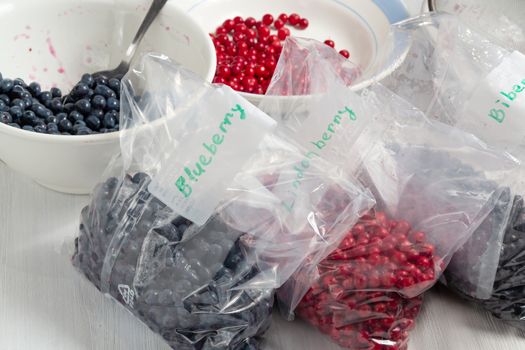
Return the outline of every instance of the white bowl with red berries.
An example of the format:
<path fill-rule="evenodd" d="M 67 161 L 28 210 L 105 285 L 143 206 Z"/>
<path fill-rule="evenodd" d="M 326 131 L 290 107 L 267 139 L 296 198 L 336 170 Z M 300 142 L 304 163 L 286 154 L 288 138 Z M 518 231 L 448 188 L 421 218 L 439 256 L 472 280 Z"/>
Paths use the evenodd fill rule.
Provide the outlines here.
<path fill-rule="evenodd" d="M 353 85 L 353 89 L 361 89 L 387 75 L 396 66 L 387 61 L 400 62 L 391 56 L 395 48 L 396 54 L 401 55 L 405 52 L 391 42 L 392 37 L 389 18 L 372 0 L 313 0 L 291 1 L 221 0 L 222 1 L 200 0 L 190 2 L 186 1 L 186 8 L 204 29 L 209 32 L 215 46 L 217 58 L 217 70 L 213 82 L 226 84 L 236 90 L 253 103 L 257 104 L 263 99 L 280 56 L 283 44 L 289 35 L 315 39 L 333 47 L 343 56 L 351 60 L 361 72 L 361 76 Z"/>
<path fill-rule="evenodd" d="M 66 193 L 87 194 L 99 179 L 111 158 L 119 152 L 120 79 L 95 78 L 87 73 L 110 69 L 117 66 L 146 13 L 150 3 L 142 0 L 128 0 L 117 4 L 110 0 L 7 0 L 0 7 L 0 31 L 3 37 L 4 49 L 0 57 L 0 160 L 16 171 L 49 188 Z M 190 16 L 169 1 L 148 31 L 138 50 L 137 59 L 142 53 L 152 51 L 162 53 L 211 82 L 215 71 L 215 51 L 208 35 Z"/>

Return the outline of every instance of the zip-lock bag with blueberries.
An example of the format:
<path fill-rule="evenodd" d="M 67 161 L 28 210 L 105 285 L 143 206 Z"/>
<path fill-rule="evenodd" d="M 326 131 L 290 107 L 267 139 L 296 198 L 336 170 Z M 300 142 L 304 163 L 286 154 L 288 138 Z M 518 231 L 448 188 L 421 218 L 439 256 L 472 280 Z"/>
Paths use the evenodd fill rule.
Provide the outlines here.
<path fill-rule="evenodd" d="M 426 112 L 428 116 L 472 133 L 491 146 L 508 152 L 521 161 L 525 159 L 525 140 L 523 136 L 525 125 L 525 55 L 519 52 L 510 52 L 487 39 L 461 22 L 456 17 L 443 14 L 433 14 L 406 21 L 395 26 L 396 35 L 403 35 L 412 43 L 405 62 L 384 81 L 387 86 Z M 445 275 L 445 283 L 460 294 L 481 304 L 496 316 L 520 328 L 525 328 L 525 272 L 525 210 L 522 199 L 525 188 L 522 178 L 523 168 L 518 179 L 511 184 L 507 193 L 499 199 L 497 206 L 471 238 L 455 255 Z"/>
<path fill-rule="evenodd" d="M 148 54 L 123 78 L 122 93 L 121 153 L 109 165 L 102 182 L 95 188 L 89 205 L 82 210 L 80 230 L 72 262 L 100 291 L 114 298 L 165 340 L 173 349 L 256 349 L 270 323 L 274 293 L 307 259 L 321 260 L 338 245 L 346 230 L 374 205 L 371 194 L 339 169 L 312 152 L 275 133 L 276 122 L 226 86 L 211 85 L 160 55 Z"/>
<path fill-rule="evenodd" d="M 349 174 L 353 174 L 373 193 L 377 203 L 373 210 L 364 215 L 355 226 L 348 228 L 346 236 L 337 249 L 319 263 L 314 261 L 301 267 L 278 292 L 277 296 L 285 314 L 291 318 L 294 312 L 328 335 L 341 346 L 352 349 L 358 348 L 405 349 L 408 343 L 408 334 L 421 307 L 422 294 L 437 282 L 455 252 L 487 218 L 497 207 L 502 198 L 510 200 L 508 182 L 512 182 L 519 164 L 511 155 L 491 148 L 471 134 L 454 127 L 429 119 L 415 107 L 378 83 L 358 93 L 352 92 L 347 85 L 354 68 L 325 45 L 312 40 L 291 38 L 284 48 L 268 93 L 278 95 L 303 94 L 277 106 L 269 97 L 260 106 L 280 119 L 280 131 L 332 163 L 341 165 Z"/>

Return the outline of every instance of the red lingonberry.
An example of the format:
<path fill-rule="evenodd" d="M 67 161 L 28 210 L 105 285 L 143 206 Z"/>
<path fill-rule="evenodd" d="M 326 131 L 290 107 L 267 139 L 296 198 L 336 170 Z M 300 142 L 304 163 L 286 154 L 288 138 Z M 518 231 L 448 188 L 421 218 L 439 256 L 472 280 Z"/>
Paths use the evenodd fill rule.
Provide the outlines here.
<path fill-rule="evenodd" d="M 231 31 L 233 28 L 235 24 L 234 20 L 230 19 L 228 19 L 224 21 L 222 26 L 228 31 Z"/>
<path fill-rule="evenodd" d="M 282 20 L 278 19 L 273 23 L 275 29 L 278 30 L 284 27 L 285 23 Z"/>
<path fill-rule="evenodd" d="M 303 30 L 305 29 L 309 26 L 309 22 L 308 19 L 304 18 L 301 18 L 298 24 L 297 25 L 298 28 Z"/>
<path fill-rule="evenodd" d="M 344 50 L 340 50 L 339 53 L 339 54 L 348 59 L 350 56 L 350 54 L 348 50 L 342 49 Z"/>
<path fill-rule="evenodd" d="M 273 16 L 270 14 L 265 14 L 262 18 L 263 25 L 264 24 L 268 26 L 272 24 L 274 20 Z"/>
<path fill-rule="evenodd" d="M 251 28 L 255 26 L 257 22 L 255 18 L 251 17 L 247 17 L 244 22 L 247 27 L 250 28 Z"/>
<path fill-rule="evenodd" d="M 328 39 L 323 42 L 328 46 L 332 48 L 335 48 L 335 42 L 332 40 Z"/>
<path fill-rule="evenodd" d="M 285 40 L 289 35 L 290 37 L 290 30 L 287 28 L 282 28 L 278 30 L 278 34 L 277 35 L 278 39 L 283 40 Z"/>
<path fill-rule="evenodd" d="M 294 13 L 293 13 L 288 17 L 288 21 L 290 25 L 294 26 L 298 24 L 301 18 L 298 14 Z"/>

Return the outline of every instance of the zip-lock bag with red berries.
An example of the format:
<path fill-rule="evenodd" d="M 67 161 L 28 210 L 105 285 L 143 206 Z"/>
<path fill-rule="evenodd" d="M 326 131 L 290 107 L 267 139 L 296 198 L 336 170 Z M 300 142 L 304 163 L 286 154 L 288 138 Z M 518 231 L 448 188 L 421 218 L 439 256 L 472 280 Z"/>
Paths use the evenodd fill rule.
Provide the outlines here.
<path fill-rule="evenodd" d="M 423 113 L 387 89 L 377 84 L 357 94 L 347 87 L 346 72 L 351 72 L 351 66 L 336 57 L 327 58 L 332 52 L 324 45 L 315 41 L 289 38 L 284 48 L 268 93 L 295 95 L 292 86 L 301 85 L 302 96 L 295 96 L 278 106 L 270 99 L 260 107 L 275 114 L 282 120 L 280 130 L 329 161 L 342 165 L 349 173 L 354 174 L 374 193 L 377 205 L 355 225 L 347 228 L 347 235 L 338 247 L 321 261 L 308 259 L 293 276 L 278 292 L 278 299 L 286 315 L 291 317 L 293 311 L 330 336 L 340 345 L 352 349 L 406 349 L 409 333 L 420 308 L 422 294 L 436 283 L 456 250 L 461 247 L 495 207 L 497 200 L 509 190 L 505 185 L 519 164 L 512 156 L 491 149 L 474 136 L 458 129 L 426 118 Z M 300 64 L 292 58 L 304 57 Z"/>
<path fill-rule="evenodd" d="M 386 85 L 425 111 L 431 117 L 472 133 L 491 146 L 506 150 L 523 162 L 525 152 L 525 140 L 523 136 L 525 123 L 525 54 L 518 52 L 509 52 L 458 20 L 456 17 L 442 14 L 432 14 L 400 23 L 393 28 L 398 34 L 407 36 L 412 44 L 404 63 L 385 80 Z M 480 303 L 497 317 L 508 321 L 521 328 L 525 328 L 525 292 L 525 275 L 523 271 L 525 260 L 525 235 L 522 198 L 525 187 L 522 180 L 513 184 L 507 193 L 500 197 L 497 206 L 471 238 L 455 255 L 445 274 L 445 281 L 447 285 L 464 296 Z"/>
<path fill-rule="evenodd" d="M 284 283 L 307 256 L 315 256 L 334 249 L 343 237 L 345 227 L 352 225 L 375 204 L 369 192 L 320 157 L 274 133 L 275 121 L 252 105 L 227 86 L 209 84 L 160 55 L 148 54 L 123 78 L 121 153 L 108 167 L 104 180 L 94 190 L 90 204 L 81 212 L 81 223 L 73 263 L 99 290 L 115 299 L 176 349 L 256 349 L 270 322 L 275 289 Z"/>

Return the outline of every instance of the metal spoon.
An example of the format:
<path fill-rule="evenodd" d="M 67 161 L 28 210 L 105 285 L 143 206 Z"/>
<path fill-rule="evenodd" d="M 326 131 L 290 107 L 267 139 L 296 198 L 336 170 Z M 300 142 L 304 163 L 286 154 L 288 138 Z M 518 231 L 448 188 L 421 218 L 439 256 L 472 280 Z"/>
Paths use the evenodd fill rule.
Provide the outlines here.
<path fill-rule="evenodd" d="M 130 45 L 127 50 L 125 56 L 119 65 L 115 69 L 111 70 L 101 71 L 91 74 L 95 77 L 100 76 L 104 76 L 110 79 L 114 77 L 121 77 L 126 74 L 129 69 L 131 62 L 136 52 L 136 50 L 148 29 L 162 9 L 168 0 L 153 0 L 153 1 L 131 44 Z"/>

